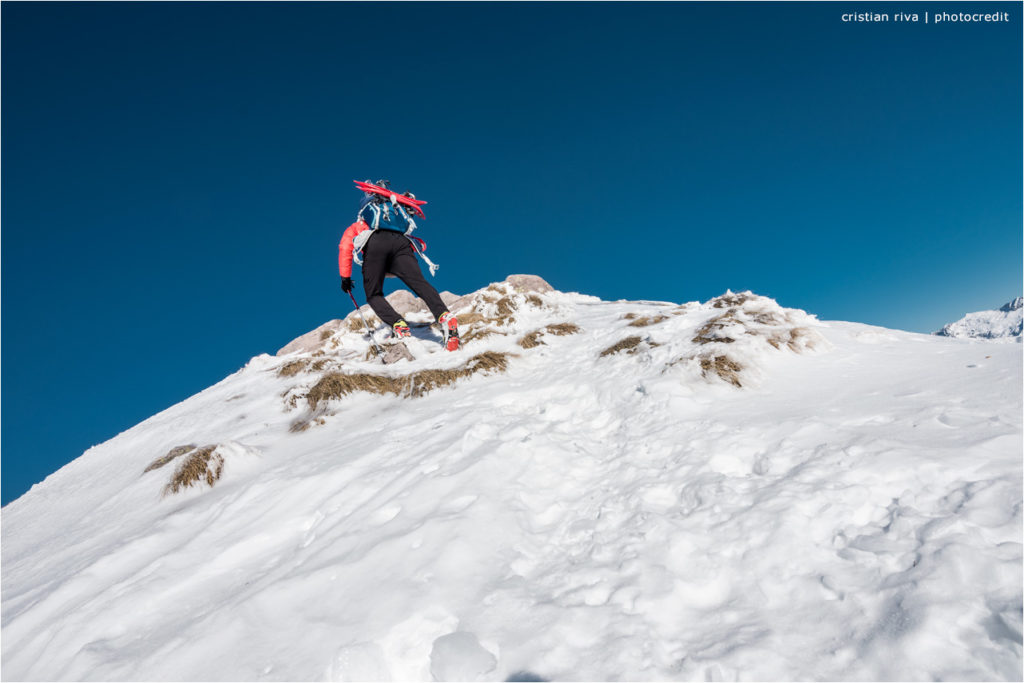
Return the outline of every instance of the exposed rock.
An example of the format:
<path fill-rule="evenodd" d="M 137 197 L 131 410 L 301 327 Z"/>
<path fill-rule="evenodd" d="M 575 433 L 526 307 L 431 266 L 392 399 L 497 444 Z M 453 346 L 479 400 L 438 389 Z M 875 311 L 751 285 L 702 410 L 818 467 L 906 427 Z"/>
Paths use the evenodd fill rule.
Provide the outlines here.
<path fill-rule="evenodd" d="M 341 320 L 332 320 L 295 339 L 277 351 L 276 356 L 282 356 L 298 352 L 313 352 L 323 347 L 326 339 L 335 332 L 343 328 L 344 322 Z"/>
<path fill-rule="evenodd" d="M 528 292 L 545 293 L 554 291 L 554 288 L 542 278 L 536 275 L 522 274 L 515 274 L 507 277 L 505 281 L 521 292 Z"/>
<path fill-rule="evenodd" d="M 428 310 L 425 303 L 411 292 L 405 289 L 399 289 L 385 297 L 388 302 L 400 316 L 408 316 L 409 314 Z"/>

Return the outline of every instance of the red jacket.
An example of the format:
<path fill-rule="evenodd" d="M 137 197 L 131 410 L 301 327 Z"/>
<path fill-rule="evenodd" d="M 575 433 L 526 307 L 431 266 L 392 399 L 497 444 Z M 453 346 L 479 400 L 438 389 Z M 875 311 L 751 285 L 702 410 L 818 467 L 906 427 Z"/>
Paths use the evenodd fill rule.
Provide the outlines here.
<path fill-rule="evenodd" d="M 344 233 L 339 244 L 339 270 L 341 277 L 351 277 L 353 260 L 353 252 L 354 248 L 353 244 L 355 237 L 370 227 L 363 221 L 357 221 L 349 226 Z"/>

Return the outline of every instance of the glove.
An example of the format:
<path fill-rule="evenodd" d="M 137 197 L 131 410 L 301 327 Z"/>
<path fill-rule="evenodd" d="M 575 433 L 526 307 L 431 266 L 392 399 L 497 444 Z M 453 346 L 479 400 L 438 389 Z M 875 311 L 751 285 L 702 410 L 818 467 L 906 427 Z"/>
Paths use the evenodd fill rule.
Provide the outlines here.
<path fill-rule="evenodd" d="M 353 282 L 351 277 L 343 277 L 341 283 L 341 288 L 343 292 L 348 293 L 352 292 L 353 286 Z"/>

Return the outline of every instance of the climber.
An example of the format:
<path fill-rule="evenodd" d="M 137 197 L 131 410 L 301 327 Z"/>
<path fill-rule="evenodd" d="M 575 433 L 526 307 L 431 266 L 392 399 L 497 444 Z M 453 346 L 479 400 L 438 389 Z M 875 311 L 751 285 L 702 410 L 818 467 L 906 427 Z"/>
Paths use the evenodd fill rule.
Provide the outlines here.
<path fill-rule="evenodd" d="M 352 273 L 353 261 L 362 265 L 363 284 L 368 304 L 383 322 L 391 327 L 393 336 L 398 339 L 411 336 L 409 325 L 393 308 L 384 297 L 383 286 L 385 277 L 397 277 L 424 301 L 440 326 L 445 348 L 452 352 L 459 348 L 459 336 L 456 316 L 448 311 L 438 292 L 425 278 L 416 260 L 417 255 L 424 259 L 433 275 L 437 268 L 423 253 L 426 243 L 410 234 L 417 226 L 408 209 L 423 217 L 420 207 L 424 202 L 408 192 L 400 195 L 390 191 L 388 181 L 378 181 L 375 185 L 368 181 L 355 183 L 365 193 L 356 220 L 345 231 L 339 244 L 339 268 L 342 290 L 350 294 L 353 288 Z"/>

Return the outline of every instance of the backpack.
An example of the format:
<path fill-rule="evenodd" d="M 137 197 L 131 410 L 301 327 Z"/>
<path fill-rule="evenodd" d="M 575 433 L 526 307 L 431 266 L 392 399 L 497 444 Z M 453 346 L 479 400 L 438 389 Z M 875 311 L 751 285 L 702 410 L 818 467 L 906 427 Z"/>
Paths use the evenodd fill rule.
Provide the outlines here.
<path fill-rule="evenodd" d="M 432 277 L 440 266 L 431 261 L 425 254 L 427 246 L 425 241 L 411 235 L 417 225 L 404 206 L 398 201 L 396 195 L 392 195 L 390 200 L 379 194 L 365 192 L 356 219 L 365 223 L 371 228 L 358 234 L 353 242 L 353 256 L 356 263 L 362 265 L 362 252 L 371 235 L 378 229 L 394 231 L 406 235 L 418 256 L 428 265 Z M 390 189 L 388 181 L 378 181 L 377 186 Z M 407 192 L 404 196 L 415 199 L 415 196 Z"/>

